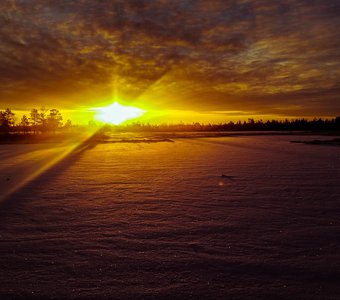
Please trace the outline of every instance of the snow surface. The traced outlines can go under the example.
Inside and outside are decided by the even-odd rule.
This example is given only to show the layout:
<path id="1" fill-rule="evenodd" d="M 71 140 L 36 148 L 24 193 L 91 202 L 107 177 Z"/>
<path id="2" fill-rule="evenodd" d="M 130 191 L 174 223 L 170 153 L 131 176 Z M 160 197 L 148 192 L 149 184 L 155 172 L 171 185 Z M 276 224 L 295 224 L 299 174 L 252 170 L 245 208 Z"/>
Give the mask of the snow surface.
<path id="1" fill-rule="evenodd" d="M 42 145 L 0 145 L 0 192 L 0 266 L 0 299 L 60 298 L 103 299 L 340 299 L 340 147 L 294 144 L 290 140 L 304 140 L 316 137 L 266 136 L 178 139 L 174 142 L 144 143 L 109 143 L 92 145 L 70 155 L 48 170 L 44 166 L 67 151 L 64 146 Z M 37 176 L 27 185 L 27 180 L 32 174 Z M 13 193 L 17 185 L 23 186 Z"/>

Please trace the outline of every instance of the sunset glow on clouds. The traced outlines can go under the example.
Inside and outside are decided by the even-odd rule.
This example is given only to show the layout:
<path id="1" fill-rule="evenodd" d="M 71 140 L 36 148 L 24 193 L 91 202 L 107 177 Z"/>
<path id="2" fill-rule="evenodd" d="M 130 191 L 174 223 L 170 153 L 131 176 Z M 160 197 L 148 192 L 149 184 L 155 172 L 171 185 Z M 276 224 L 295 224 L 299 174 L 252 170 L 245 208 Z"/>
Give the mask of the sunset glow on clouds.
<path id="1" fill-rule="evenodd" d="M 340 72 L 340 35 L 337 29 L 340 25 L 340 2 L 335 0 L 305 0 L 267 1 L 263 0 L 203 1 L 193 0 L 169 1 L 99 1 L 81 0 L 77 1 L 57 0 L 5 0 L 0 2 L 0 108 L 10 107 L 19 111 L 42 105 L 70 110 L 79 110 L 111 103 L 117 98 L 127 104 L 162 110 L 185 111 L 218 116 L 224 112 L 228 120 L 228 111 L 259 116 L 272 115 L 292 117 L 299 116 L 335 116 L 340 114 L 339 84 Z"/>

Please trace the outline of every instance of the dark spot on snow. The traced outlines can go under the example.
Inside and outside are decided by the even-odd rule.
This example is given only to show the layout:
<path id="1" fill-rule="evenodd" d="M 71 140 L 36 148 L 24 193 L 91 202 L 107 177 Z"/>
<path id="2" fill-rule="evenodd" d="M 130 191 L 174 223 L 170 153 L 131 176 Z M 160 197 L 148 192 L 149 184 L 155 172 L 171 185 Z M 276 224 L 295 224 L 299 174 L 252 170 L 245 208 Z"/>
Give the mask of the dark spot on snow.
<path id="1" fill-rule="evenodd" d="M 235 176 L 233 176 L 222 174 L 220 177 L 225 179 L 234 180 Z"/>
<path id="2" fill-rule="evenodd" d="M 193 249 L 192 250 L 195 252 L 198 252 L 203 250 L 203 247 L 197 244 L 190 244 L 189 247 Z"/>

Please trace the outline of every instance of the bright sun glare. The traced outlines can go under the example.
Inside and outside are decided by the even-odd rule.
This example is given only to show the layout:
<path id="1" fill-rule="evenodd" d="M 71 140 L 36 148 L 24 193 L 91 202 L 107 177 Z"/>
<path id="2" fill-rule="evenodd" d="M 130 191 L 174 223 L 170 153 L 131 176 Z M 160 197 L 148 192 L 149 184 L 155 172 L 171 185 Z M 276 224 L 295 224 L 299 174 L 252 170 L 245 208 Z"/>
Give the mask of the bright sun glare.
<path id="1" fill-rule="evenodd" d="M 122 123 L 125 121 L 139 117 L 145 113 L 145 111 L 139 108 L 134 107 L 130 106 L 124 106 L 118 103 L 119 102 L 114 102 L 114 103 L 108 106 L 99 108 L 96 108 L 97 113 L 95 116 L 96 119 L 103 122 L 112 124 L 117 125 Z"/>

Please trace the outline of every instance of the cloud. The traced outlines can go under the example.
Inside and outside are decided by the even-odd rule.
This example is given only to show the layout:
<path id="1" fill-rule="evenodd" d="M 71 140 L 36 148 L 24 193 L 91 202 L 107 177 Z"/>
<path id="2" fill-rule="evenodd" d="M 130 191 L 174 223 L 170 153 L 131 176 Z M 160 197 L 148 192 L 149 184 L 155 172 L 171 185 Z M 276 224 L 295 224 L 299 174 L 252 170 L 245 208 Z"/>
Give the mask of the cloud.
<path id="1" fill-rule="evenodd" d="M 318 114 L 321 110 L 323 114 L 340 114 L 340 102 L 338 98 L 340 60 L 339 47 L 340 35 L 335 28 L 339 27 L 340 5 L 337 0 L 291 0 L 270 2 L 262 0 L 199 1 L 195 0 L 116 1 L 16 0 L 6 0 L 0 2 L 0 81 L 2 85 L 0 92 L 0 107 L 14 105 L 19 108 L 28 108 L 39 101 L 44 105 L 53 100 L 65 108 L 92 105 L 99 101 L 109 99 L 115 90 L 127 101 L 143 101 L 155 106 L 200 111 L 248 110 L 282 112 L 293 115 L 299 113 Z M 285 105 L 291 109 L 275 109 Z"/>

